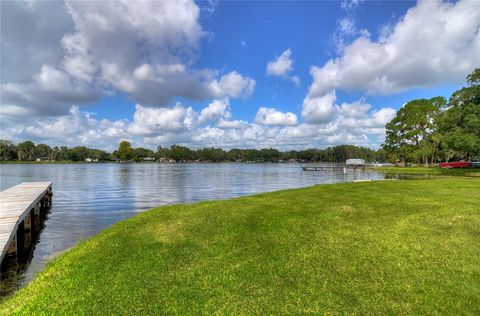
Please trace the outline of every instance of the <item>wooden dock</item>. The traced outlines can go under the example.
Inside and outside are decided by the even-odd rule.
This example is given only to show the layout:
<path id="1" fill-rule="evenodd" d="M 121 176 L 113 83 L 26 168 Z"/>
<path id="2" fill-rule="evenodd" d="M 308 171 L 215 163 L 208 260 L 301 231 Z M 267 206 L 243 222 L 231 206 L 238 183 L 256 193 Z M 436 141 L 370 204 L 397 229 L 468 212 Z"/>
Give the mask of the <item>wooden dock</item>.
<path id="1" fill-rule="evenodd" d="M 14 255 L 17 253 L 18 241 L 20 239 L 24 242 L 28 241 L 32 227 L 36 221 L 34 219 L 50 208 L 52 201 L 52 182 L 25 182 L 10 188 L 4 191 L 0 192 L 0 247 L 1 251 L 0 263 L 8 255 Z M 18 233 L 24 234 L 19 238 Z"/>

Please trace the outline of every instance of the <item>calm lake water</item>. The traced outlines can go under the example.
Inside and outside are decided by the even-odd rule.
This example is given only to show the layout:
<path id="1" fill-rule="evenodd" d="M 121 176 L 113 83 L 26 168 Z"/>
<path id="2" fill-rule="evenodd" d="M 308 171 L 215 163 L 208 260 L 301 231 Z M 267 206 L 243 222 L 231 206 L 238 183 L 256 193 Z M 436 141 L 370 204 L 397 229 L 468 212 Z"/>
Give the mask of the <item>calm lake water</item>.
<path id="1" fill-rule="evenodd" d="M 155 163 L 133 164 L 104 163 L 100 164 L 0 164 L 0 189 L 4 190 L 21 182 L 40 181 L 53 181 L 53 204 L 38 242 L 33 250 L 31 262 L 15 270 L 14 275 L 6 279 L 2 277 L 0 291 L 4 295 L 29 282 L 35 274 L 43 268 L 45 263 L 56 254 L 95 234 L 111 224 L 158 205 L 181 203 L 188 203 L 205 200 L 222 199 L 275 190 L 364 179 L 382 179 L 385 175 L 374 172 L 350 172 L 344 175 L 342 171 L 303 172 L 300 164 L 259 164 L 229 163 L 207 164 L 198 163 L 190 164 L 159 164 Z"/>

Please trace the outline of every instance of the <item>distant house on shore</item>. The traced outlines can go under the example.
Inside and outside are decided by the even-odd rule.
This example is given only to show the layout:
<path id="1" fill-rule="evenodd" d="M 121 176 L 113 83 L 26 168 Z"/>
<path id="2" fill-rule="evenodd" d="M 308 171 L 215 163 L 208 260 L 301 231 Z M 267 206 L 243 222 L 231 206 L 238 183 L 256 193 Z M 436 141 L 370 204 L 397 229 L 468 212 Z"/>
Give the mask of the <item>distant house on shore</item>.
<path id="1" fill-rule="evenodd" d="M 346 165 L 365 165 L 365 160 L 363 159 L 347 159 L 346 161 Z"/>
<path id="2" fill-rule="evenodd" d="M 164 157 L 160 157 L 158 161 L 162 163 L 175 163 L 176 161 L 172 159 Z"/>
<path id="3" fill-rule="evenodd" d="M 40 157 L 36 158 L 37 163 L 38 162 L 43 161 L 53 161 L 55 160 L 51 157 Z"/>
<path id="4" fill-rule="evenodd" d="M 152 162 L 156 160 L 154 157 L 143 157 L 142 160 L 148 162 Z"/>
<path id="5" fill-rule="evenodd" d="M 88 157 L 88 158 L 85 159 L 85 162 L 89 163 L 94 162 L 98 162 L 99 160 L 95 158 L 93 158 L 93 159 Z"/>

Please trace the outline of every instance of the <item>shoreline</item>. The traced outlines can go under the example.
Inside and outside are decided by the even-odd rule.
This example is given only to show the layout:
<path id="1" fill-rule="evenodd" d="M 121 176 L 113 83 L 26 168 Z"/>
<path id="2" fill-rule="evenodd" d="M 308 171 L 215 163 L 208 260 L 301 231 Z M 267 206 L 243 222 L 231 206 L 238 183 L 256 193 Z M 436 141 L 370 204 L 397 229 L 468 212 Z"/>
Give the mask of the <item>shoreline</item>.
<path id="1" fill-rule="evenodd" d="M 320 185 L 305 188 L 284 190 L 230 199 L 157 207 L 117 223 L 53 259 L 27 287 L 0 302 L 0 311 L 12 313 L 21 312 L 94 313 L 107 310 L 126 313 L 161 311 L 166 313 L 203 312 L 209 313 L 220 312 L 215 306 L 224 306 L 224 313 L 267 313 L 281 310 L 293 313 L 306 309 L 318 312 L 365 312 L 373 308 L 377 312 L 453 312 L 455 306 L 463 306 L 464 310 L 474 313 L 479 302 L 466 295 L 462 284 L 479 285 L 474 279 L 462 277 L 461 285 L 455 272 L 459 265 L 469 272 L 468 260 L 479 259 L 480 242 L 470 237 L 457 245 L 457 239 L 471 229 L 480 230 L 480 216 L 476 208 L 480 203 L 477 193 L 480 185 L 477 179 L 452 177 L 432 180 L 392 181 L 377 181 Z M 419 300 L 409 289 L 415 279 L 425 283 L 425 295 L 420 298 L 423 304 L 409 304 Z M 352 301 L 343 301 L 342 308 L 328 298 L 333 294 L 356 298 Z M 459 235 L 455 239 L 449 230 L 437 230 L 451 221 Z M 300 300 L 295 303 L 283 294 L 294 291 Z M 248 289 L 253 284 L 261 294 L 250 296 Z M 442 254 L 443 270 L 438 270 L 437 261 Z M 376 282 L 382 282 L 387 289 L 375 288 Z M 81 304 L 67 304 L 81 298 Z M 444 291 L 455 294 L 444 298 Z M 331 276 L 338 281 L 329 284 Z M 408 191 L 409 199 L 401 199 Z M 422 252 L 415 251 L 418 243 Z M 425 267 L 418 271 L 419 264 Z"/>

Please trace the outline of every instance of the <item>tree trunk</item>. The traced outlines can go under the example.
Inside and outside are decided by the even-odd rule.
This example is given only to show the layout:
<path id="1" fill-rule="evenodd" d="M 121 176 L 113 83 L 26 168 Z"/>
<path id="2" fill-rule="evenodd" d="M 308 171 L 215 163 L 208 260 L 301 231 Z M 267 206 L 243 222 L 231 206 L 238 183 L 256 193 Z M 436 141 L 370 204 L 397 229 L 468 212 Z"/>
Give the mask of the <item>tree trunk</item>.
<path id="1" fill-rule="evenodd" d="M 429 165 L 428 160 L 428 156 L 426 155 L 423 156 L 424 167 L 428 167 Z"/>

